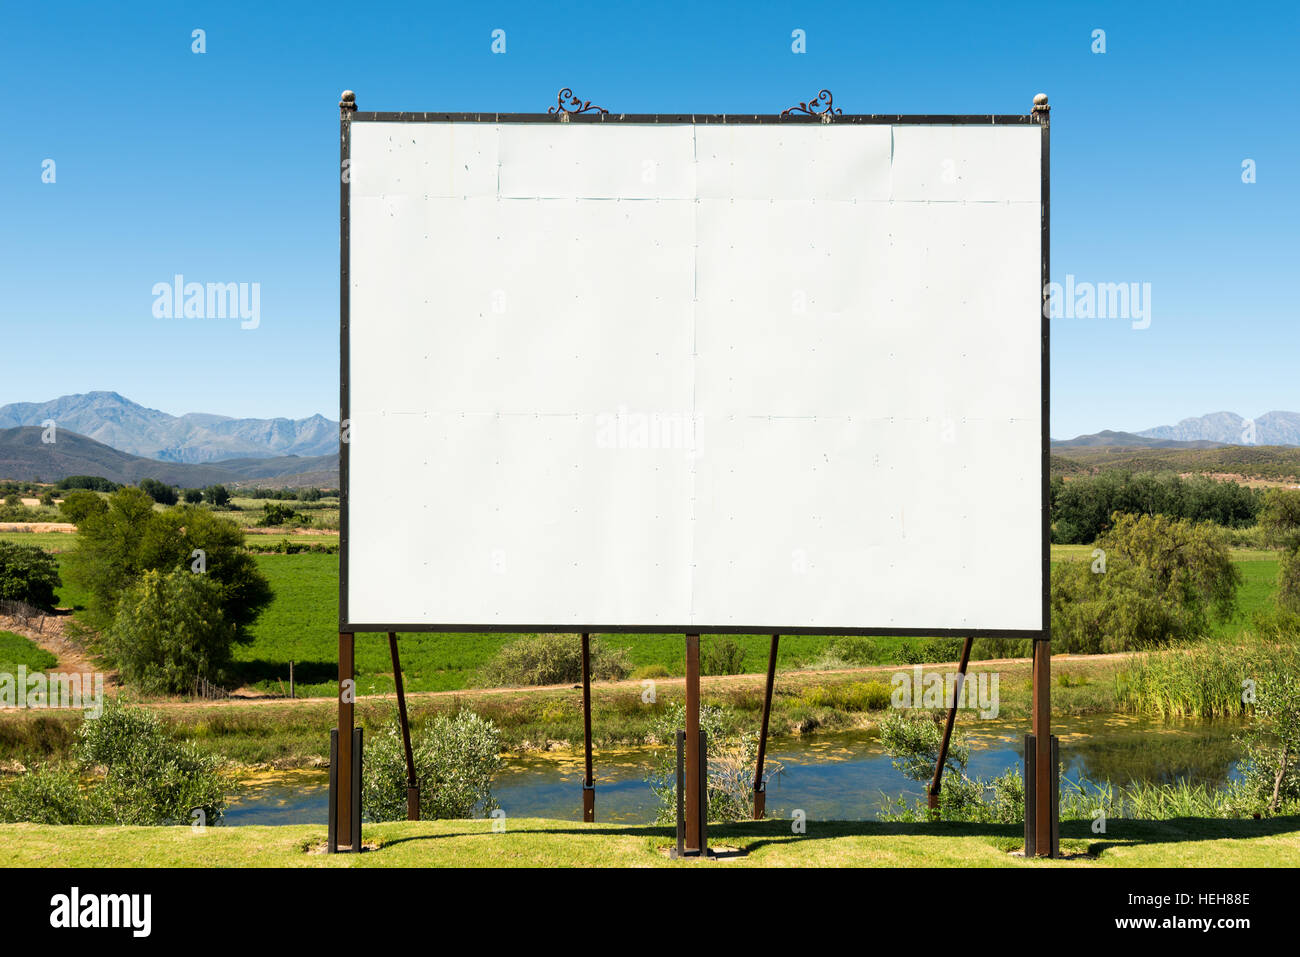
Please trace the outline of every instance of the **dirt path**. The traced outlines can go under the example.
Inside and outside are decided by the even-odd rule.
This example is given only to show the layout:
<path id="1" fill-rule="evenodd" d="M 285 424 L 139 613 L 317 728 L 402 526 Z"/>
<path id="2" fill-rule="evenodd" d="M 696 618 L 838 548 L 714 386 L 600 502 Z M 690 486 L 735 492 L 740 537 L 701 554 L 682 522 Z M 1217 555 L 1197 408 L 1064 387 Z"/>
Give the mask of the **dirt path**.
<path id="1" fill-rule="evenodd" d="M 306 706 L 333 702 L 333 696 L 295 698 L 251 693 L 244 689 L 228 699 L 217 701 L 165 701 L 147 702 L 150 708 L 173 709 L 277 705 L 282 706 Z M 457 697 L 474 699 L 499 695 L 514 695 L 576 690 L 579 685 L 566 683 L 557 685 L 478 688 L 441 691 L 405 692 L 408 701 Z M 777 682 L 795 680 L 803 683 L 827 676 L 867 676 L 911 671 L 913 664 L 864 666 L 850 669 L 777 671 Z M 685 677 L 660 677 L 652 679 L 633 679 L 592 682 L 593 692 L 598 690 L 640 692 L 647 681 L 652 680 L 657 687 L 684 687 Z M 754 673 L 728 676 L 701 676 L 701 686 L 715 691 L 764 686 L 766 674 Z M 1135 652 L 1095 655 L 1061 655 L 1053 657 L 1053 664 L 1114 662 L 1129 659 Z M 1031 666 L 1031 658 L 1007 658 L 972 661 L 969 668 L 973 671 L 994 666 Z M 396 700 L 395 693 L 359 695 L 357 701 Z M 956 669 L 957 661 L 919 665 L 927 669 Z"/>
<path id="2" fill-rule="evenodd" d="M 103 670 L 92 658 L 81 644 L 67 634 L 67 625 L 72 620 L 70 615 L 50 615 L 33 619 L 26 619 L 0 614 L 0 631 L 8 631 L 26 638 L 58 658 L 57 666 L 46 670 L 69 674 L 78 673 L 98 673 Z M 104 671 L 106 691 L 120 688 L 117 673 Z"/>

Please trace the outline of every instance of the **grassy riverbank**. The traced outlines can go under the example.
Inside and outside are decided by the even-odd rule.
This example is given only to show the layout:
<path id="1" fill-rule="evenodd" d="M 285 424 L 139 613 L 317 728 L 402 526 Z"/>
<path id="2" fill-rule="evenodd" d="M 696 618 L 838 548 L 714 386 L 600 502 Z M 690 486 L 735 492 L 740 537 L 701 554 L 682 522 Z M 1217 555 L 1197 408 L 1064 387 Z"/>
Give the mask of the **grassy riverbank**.
<path id="1" fill-rule="evenodd" d="M 319 766 L 328 756 L 328 730 L 337 719 L 334 698 L 311 699 L 147 704 L 164 718 L 175 734 L 242 764 L 271 764 L 285 768 Z M 504 749 L 521 752 L 582 747 L 581 693 L 577 686 L 533 689 L 493 689 L 407 696 L 414 724 L 468 707 L 499 725 Z M 908 669 L 893 666 L 841 672 L 810 672 L 781 675 L 776 682 L 771 729 L 774 738 L 815 732 L 873 727 L 888 706 L 892 675 Z M 652 744 L 651 731 L 666 709 L 684 697 L 684 680 L 664 677 L 649 685 L 641 681 L 597 683 L 593 687 L 593 734 L 597 747 Z M 1058 715 L 1103 713 L 1116 710 L 1116 675 L 1124 658 L 1083 657 L 1059 659 L 1054 667 L 1053 711 Z M 0 759 L 27 762 L 38 758 L 66 757 L 81 718 L 79 713 L 30 710 L 0 716 Z M 764 678 L 757 674 L 702 679 L 704 703 L 720 707 L 733 730 L 758 730 Z M 1031 698 L 1029 661 L 973 664 L 971 675 L 998 673 L 999 718 L 1028 717 Z M 359 698 L 356 710 L 358 724 L 370 731 L 393 719 L 397 706 L 392 695 Z M 962 712 L 963 722 L 976 720 L 974 712 Z"/>
<path id="2" fill-rule="evenodd" d="M 1259 821 L 1186 819 L 1163 822 L 1110 821 L 1106 835 L 1092 835 L 1089 822 L 1063 822 L 1061 829 L 1063 860 L 1027 860 L 1010 852 L 1021 847 L 1023 832 L 1017 825 L 893 824 L 870 822 L 811 822 L 805 834 L 793 834 L 790 822 L 777 820 L 710 826 L 711 845 L 739 849 L 743 855 L 711 864 L 671 861 L 664 852 L 674 841 L 671 828 L 526 819 L 507 819 L 504 832 L 494 833 L 492 820 L 437 821 L 365 825 L 363 839 L 374 848 L 358 856 L 319 854 L 325 838 L 324 826 L 209 828 L 200 834 L 187 827 L 58 827 L 23 824 L 0 825 L 0 866 L 109 867 L 430 867 L 559 866 L 564 867 L 659 866 L 908 867 L 1095 867 L 1300 866 L 1300 817 Z"/>

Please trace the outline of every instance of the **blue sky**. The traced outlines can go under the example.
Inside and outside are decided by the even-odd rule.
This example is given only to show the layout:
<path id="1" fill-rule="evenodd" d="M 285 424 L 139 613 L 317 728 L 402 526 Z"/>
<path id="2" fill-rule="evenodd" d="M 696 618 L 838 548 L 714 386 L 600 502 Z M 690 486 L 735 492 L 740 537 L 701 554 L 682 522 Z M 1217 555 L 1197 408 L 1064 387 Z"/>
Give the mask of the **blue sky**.
<path id="1" fill-rule="evenodd" d="M 1053 322 L 1052 434 L 1060 438 L 1106 428 L 1135 430 L 1225 408 L 1251 417 L 1272 409 L 1300 410 L 1300 311 L 1290 278 L 1297 273 L 1300 127 L 1293 45 L 1300 19 L 1293 3 L 1061 4 L 1029 4 L 439 4 L 10 4 L 0 36 L 0 80 L 7 106 L 0 161 L 0 404 L 105 388 L 165 411 L 261 416 L 337 415 L 337 99 L 342 88 L 356 89 L 362 109 L 544 111 L 562 85 L 614 110 L 630 112 L 776 112 L 828 86 L 846 112 L 1027 112 L 1034 92 L 1047 91 L 1053 105 L 1053 279 L 1151 283 L 1151 327 L 1137 330 L 1124 319 L 1061 319 Z M 153 317 L 151 286 L 178 273 L 200 280 L 259 282 L 261 325 L 241 330 L 237 321 L 175 322 Z M 506 54 L 491 53 L 492 30 L 506 30 Z M 791 52 L 793 29 L 806 30 L 807 53 Z M 206 53 L 190 51 L 195 28 L 206 31 Z M 1256 161 L 1257 183 L 1241 182 L 1245 159 Z M 1106 53 L 1092 53 L 1094 29 L 1105 29 Z M 55 160 L 55 183 L 42 183 L 44 160 Z"/>

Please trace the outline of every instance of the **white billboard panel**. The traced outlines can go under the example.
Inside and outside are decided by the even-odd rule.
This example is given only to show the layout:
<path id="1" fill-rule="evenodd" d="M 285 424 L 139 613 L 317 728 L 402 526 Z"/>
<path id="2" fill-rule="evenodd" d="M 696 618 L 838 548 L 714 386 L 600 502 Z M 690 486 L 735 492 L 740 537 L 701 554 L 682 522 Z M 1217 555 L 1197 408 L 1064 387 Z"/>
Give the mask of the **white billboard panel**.
<path id="1" fill-rule="evenodd" d="M 350 178 L 344 239 L 348 298 L 344 341 L 345 489 L 341 629 L 1032 632 L 1043 628 L 1042 130 L 1034 124 L 701 122 L 395 121 L 360 116 L 350 124 Z"/>

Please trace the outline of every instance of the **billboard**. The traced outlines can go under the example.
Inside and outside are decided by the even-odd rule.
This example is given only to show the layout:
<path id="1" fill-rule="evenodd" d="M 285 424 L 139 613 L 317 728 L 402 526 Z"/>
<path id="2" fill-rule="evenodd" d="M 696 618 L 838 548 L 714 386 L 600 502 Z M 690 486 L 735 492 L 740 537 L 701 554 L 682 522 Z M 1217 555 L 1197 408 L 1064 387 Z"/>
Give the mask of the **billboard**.
<path id="1" fill-rule="evenodd" d="M 343 444 L 340 630 L 748 632 L 1037 635 L 1045 626 L 1046 327 L 1041 306 L 1046 258 L 1046 131 L 1026 116 L 789 118 L 398 114 L 356 112 L 344 126 L 342 396 Z"/>

